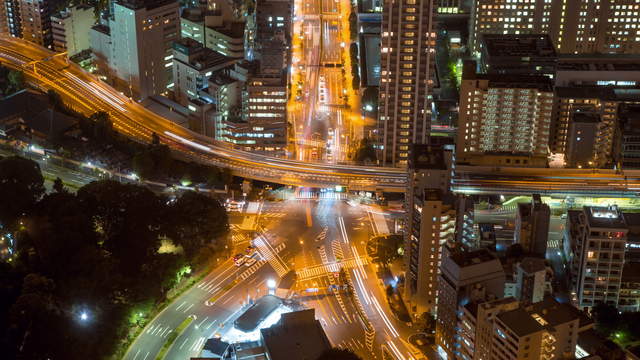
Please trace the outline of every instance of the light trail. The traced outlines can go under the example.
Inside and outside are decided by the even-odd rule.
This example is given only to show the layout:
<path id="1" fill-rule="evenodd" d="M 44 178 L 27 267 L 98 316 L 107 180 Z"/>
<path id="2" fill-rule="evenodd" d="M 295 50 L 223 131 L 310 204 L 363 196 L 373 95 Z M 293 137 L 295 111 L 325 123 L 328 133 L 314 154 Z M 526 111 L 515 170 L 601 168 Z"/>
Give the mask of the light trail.
<path id="1" fill-rule="evenodd" d="M 395 337 L 399 337 L 399 333 L 397 331 L 393 326 L 393 325 L 386 315 L 382 308 L 379 304 L 373 293 L 371 293 L 373 305 L 378 311 L 385 324 L 390 331 L 392 336 Z"/>

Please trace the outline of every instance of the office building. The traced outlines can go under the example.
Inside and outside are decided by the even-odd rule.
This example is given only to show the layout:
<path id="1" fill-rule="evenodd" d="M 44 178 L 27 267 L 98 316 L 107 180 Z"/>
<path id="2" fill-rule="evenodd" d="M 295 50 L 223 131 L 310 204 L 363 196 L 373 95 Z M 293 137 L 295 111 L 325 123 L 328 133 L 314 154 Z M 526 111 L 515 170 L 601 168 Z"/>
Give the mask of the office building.
<path id="1" fill-rule="evenodd" d="M 480 67 L 484 73 L 512 75 L 543 75 L 553 78 L 556 70 L 557 56 L 551 40 L 548 35 L 536 34 L 523 34 L 519 35 L 511 34 L 482 34 L 480 38 L 482 42 L 480 58 Z"/>
<path id="2" fill-rule="evenodd" d="M 459 246 L 454 247 L 443 245 L 441 270 L 438 279 L 438 292 L 436 338 L 436 344 L 451 358 L 458 356 L 463 338 L 459 335 L 460 329 L 458 322 L 460 312 L 459 308 L 470 302 L 483 302 L 502 298 L 504 291 L 505 276 L 502 265 L 497 257 L 485 249 L 466 251 Z"/>
<path id="3" fill-rule="evenodd" d="M 183 9 L 181 16 L 181 36 L 184 38 L 191 38 L 201 43 L 206 47 L 230 57 L 237 58 L 242 58 L 244 55 L 244 35 L 245 23 L 234 19 L 233 15 L 226 2 L 221 2 L 225 6 L 215 6 L 215 10 L 203 8 L 189 8 Z"/>
<path id="4" fill-rule="evenodd" d="M 92 28 L 91 40 L 96 42 L 91 44 L 93 52 L 99 54 L 94 56 L 103 59 L 106 52 L 108 70 L 101 70 L 111 76 L 110 81 L 127 95 L 139 99 L 144 99 L 150 96 L 166 93 L 168 88 L 173 87 L 172 74 L 173 42 L 179 39 L 180 35 L 179 12 L 179 3 L 175 0 L 125 0 L 113 3 L 113 11 L 108 22 L 108 30 L 101 26 Z M 109 49 L 105 50 L 108 45 Z"/>
<path id="5" fill-rule="evenodd" d="M 381 74 L 380 78 L 377 141 L 381 156 L 381 165 L 388 166 L 406 167 L 409 156 L 409 145 L 413 143 L 427 143 L 430 135 L 432 112 L 432 91 L 435 79 L 435 59 L 436 27 L 433 19 L 436 5 L 434 0 L 417 1 L 411 0 L 407 2 L 396 0 L 384 2 L 381 41 Z"/>
<path id="6" fill-rule="evenodd" d="M 37 44 L 47 48 L 52 48 L 53 40 L 51 28 L 51 18 L 53 2 L 49 0 L 19 0 L 19 6 L 21 30 L 21 37 L 26 40 Z"/>
<path id="7" fill-rule="evenodd" d="M 226 136 L 229 142 L 233 143 L 243 150 L 259 152 L 275 156 L 284 156 L 286 151 L 288 142 L 287 135 L 287 118 L 286 103 L 288 97 L 286 79 L 278 77 L 262 77 L 258 74 L 249 77 L 246 87 L 246 107 L 243 121 L 235 124 L 236 128 L 231 128 L 231 123 L 227 124 Z"/>
<path id="8" fill-rule="evenodd" d="M 563 156 L 568 166 L 601 168 L 611 166 L 615 160 L 614 147 L 619 120 L 618 112 L 622 104 L 640 104 L 640 93 L 639 89 L 613 86 L 571 86 L 565 87 L 559 86 L 555 88 L 554 117 L 551 141 L 551 148 L 553 153 Z"/>
<path id="9" fill-rule="evenodd" d="M 480 52 L 480 38 L 482 34 L 548 34 L 552 40 L 558 53 L 596 53 L 635 54 L 640 53 L 640 42 L 637 38 L 638 20 L 638 4 L 628 0 L 613 0 L 605 2 L 589 2 L 581 0 L 550 1 L 548 0 L 514 1 L 510 3 L 499 0 L 473 0 L 470 33 L 470 48 L 476 52 Z"/>
<path id="10" fill-rule="evenodd" d="M 582 54 L 576 55 L 560 54 L 557 59 L 556 67 L 555 86 L 565 87 L 576 86 L 612 86 L 618 88 L 633 88 L 640 84 L 640 56 L 636 55 L 608 54 Z"/>
<path id="11" fill-rule="evenodd" d="M 582 309 L 590 308 L 599 302 L 604 302 L 617 307 L 621 284 L 621 276 L 624 264 L 625 248 L 627 241 L 628 226 L 622 213 L 616 206 L 610 207 L 584 207 L 582 211 L 569 211 L 567 219 L 568 238 L 565 252 L 569 254 L 572 285 L 577 297 L 577 306 Z"/>
<path id="12" fill-rule="evenodd" d="M 7 34 L 16 37 L 21 37 L 22 32 L 20 14 L 20 0 L 0 0 L 0 34 Z"/>
<path id="13" fill-rule="evenodd" d="M 77 5 L 66 9 L 56 14 L 51 16 L 53 43 L 54 50 L 58 52 L 67 52 L 67 56 L 71 57 L 81 52 L 90 48 L 90 44 L 89 33 L 91 28 L 95 22 L 93 7 L 85 5 Z"/>
<path id="14" fill-rule="evenodd" d="M 289 0 L 257 0 L 255 11 L 256 41 L 260 44 L 263 40 L 267 40 L 281 34 L 285 36 L 287 43 L 290 43 L 292 27 L 293 1 Z"/>
<path id="15" fill-rule="evenodd" d="M 544 258 L 546 254 L 550 219 L 550 209 L 548 205 L 543 203 L 539 194 L 533 194 L 531 203 L 518 203 L 518 208 L 516 214 L 514 238 L 515 242 L 521 245 L 525 253 L 538 256 Z"/>
<path id="16" fill-rule="evenodd" d="M 234 64 L 237 60 L 227 57 L 220 53 L 204 47 L 201 43 L 189 38 L 184 38 L 173 43 L 173 68 L 174 93 L 176 101 L 186 106 L 189 99 L 196 99 L 201 97 L 201 91 L 206 91 L 209 85 L 209 79 L 215 71 L 219 70 Z"/>
<path id="17" fill-rule="evenodd" d="M 553 93 L 552 80 L 545 76 L 535 75 L 518 75 L 508 76 L 496 74 L 477 74 L 474 62 L 465 62 L 460 90 L 460 100 L 456 156 L 457 162 L 475 165 L 536 166 L 545 166 L 547 161 L 549 137 L 553 111 Z"/>
<path id="18" fill-rule="evenodd" d="M 282 314 L 278 323 L 268 328 L 260 329 L 261 341 L 263 345 L 266 359 L 275 360 L 306 359 L 318 359 L 322 353 L 332 348 L 332 346 L 320 322 L 315 319 L 315 309 L 308 309 L 299 311 Z"/>

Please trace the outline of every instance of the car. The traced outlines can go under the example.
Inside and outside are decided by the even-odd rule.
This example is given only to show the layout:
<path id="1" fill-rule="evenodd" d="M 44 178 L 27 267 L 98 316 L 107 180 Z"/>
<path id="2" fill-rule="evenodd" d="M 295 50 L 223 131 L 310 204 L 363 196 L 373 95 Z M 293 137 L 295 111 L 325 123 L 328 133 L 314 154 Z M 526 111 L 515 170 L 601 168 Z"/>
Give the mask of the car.
<path id="1" fill-rule="evenodd" d="M 245 255 L 241 254 L 236 254 L 233 259 L 236 266 L 241 266 L 247 261 L 247 257 Z"/>
<path id="2" fill-rule="evenodd" d="M 252 257 L 247 257 L 247 259 L 244 264 L 244 265 L 248 267 L 251 266 L 257 262 L 256 258 Z"/>
<path id="3" fill-rule="evenodd" d="M 255 247 L 250 245 L 245 250 L 245 254 L 248 256 L 252 256 L 256 253 L 256 249 Z"/>

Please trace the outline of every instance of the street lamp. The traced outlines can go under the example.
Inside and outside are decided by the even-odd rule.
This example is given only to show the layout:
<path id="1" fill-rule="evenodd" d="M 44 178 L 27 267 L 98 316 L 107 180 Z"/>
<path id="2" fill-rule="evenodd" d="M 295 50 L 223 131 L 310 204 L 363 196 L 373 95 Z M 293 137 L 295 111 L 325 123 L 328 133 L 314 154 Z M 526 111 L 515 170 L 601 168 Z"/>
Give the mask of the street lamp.
<path id="1" fill-rule="evenodd" d="M 80 315 L 80 320 L 84 321 L 88 320 L 88 315 L 86 311 L 83 311 Z"/>

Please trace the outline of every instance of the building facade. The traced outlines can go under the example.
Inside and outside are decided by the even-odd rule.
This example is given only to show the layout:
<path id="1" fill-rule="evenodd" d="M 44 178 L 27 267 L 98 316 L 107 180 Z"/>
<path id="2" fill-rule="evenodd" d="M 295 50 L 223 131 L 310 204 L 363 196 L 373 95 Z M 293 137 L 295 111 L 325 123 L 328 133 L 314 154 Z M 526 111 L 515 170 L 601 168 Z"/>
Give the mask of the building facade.
<path id="1" fill-rule="evenodd" d="M 53 39 L 51 27 L 51 23 L 52 3 L 48 0 L 19 0 L 19 7 L 21 29 L 20 33 L 22 38 L 26 40 L 51 49 L 53 44 Z"/>
<path id="2" fill-rule="evenodd" d="M 381 74 L 380 79 L 377 139 L 381 157 L 381 165 L 388 166 L 406 167 L 409 156 L 409 145 L 413 143 L 427 143 L 430 136 L 432 112 L 432 90 L 434 86 L 435 70 L 435 53 L 436 27 L 434 23 L 435 0 L 418 1 L 412 0 L 389 0 L 384 2 L 381 41 Z"/>
<path id="3" fill-rule="evenodd" d="M 550 217 L 550 209 L 548 205 L 543 203 L 539 194 L 534 194 L 530 203 L 518 203 L 518 208 L 516 214 L 514 237 L 515 242 L 521 245 L 523 249 L 526 253 L 539 256 L 544 258 L 546 255 Z"/>
<path id="4" fill-rule="evenodd" d="M 638 4 L 631 0 L 614 0 L 603 2 L 589 2 L 581 0 L 565 0 L 561 1 L 539 0 L 506 2 L 502 0 L 473 0 L 470 30 L 470 50 L 480 52 L 480 36 L 485 33 L 492 34 L 548 34 L 554 43 L 557 52 L 569 54 L 578 53 L 593 53 L 634 54 L 640 53 L 640 42 L 638 38 Z"/>
<path id="5" fill-rule="evenodd" d="M 582 211 L 570 211 L 567 218 L 568 243 L 572 284 L 577 297 L 576 304 L 579 308 L 591 308 L 600 301 L 614 306 L 618 305 L 628 228 L 622 212 L 615 207 L 584 207 Z"/>
<path id="6" fill-rule="evenodd" d="M 0 3 L 0 34 L 7 34 L 16 37 L 21 37 L 22 31 L 21 25 L 20 10 L 20 0 L 2 0 Z"/>
<path id="7" fill-rule="evenodd" d="M 489 161 L 495 164 L 511 166 L 545 166 L 548 153 L 548 145 L 553 111 L 553 89 L 551 80 L 545 76 L 506 76 L 494 74 L 477 74 L 473 63 L 469 62 L 464 65 L 462 81 L 460 89 L 460 106 L 456 147 L 456 158 L 459 163 L 483 164 Z M 486 155 L 494 155 L 497 159 L 492 159 Z"/>
<path id="8" fill-rule="evenodd" d="M 99 43 L 91 43 L 92 51 L 96 52 L 95 48 L 100 48 L 103 53 L 108 52 L 107 70 L 100 70 L 109 74 L 115 87 L 121 89 L 126 95 L 140 100 L 155 95 L 163 94 L 173 86 L 172 75 L 173 42 L 180 39 L 179 4 L 177 0 L 125 0 L 113 3 L 113 10 L 108 22 L 108 31 L 101 27 L 93 27 L 92 32 L 97 31 L 101 34 L 92 34 L 91 39 Z M 110 46 L 109 52 L 103 50 L 105 44 Z"/>
<path id="9" fill-rule="evenodd" d="M 81 52 L 90 48 L 90 41 L 89 36 L 90 30 L 95 22 L 93 7 L 85 5 L 77 5 L 60 12 L 51 17 L 54 50 L 58 52 L 67 52 L 67 56 L 71 57 Z"/>

